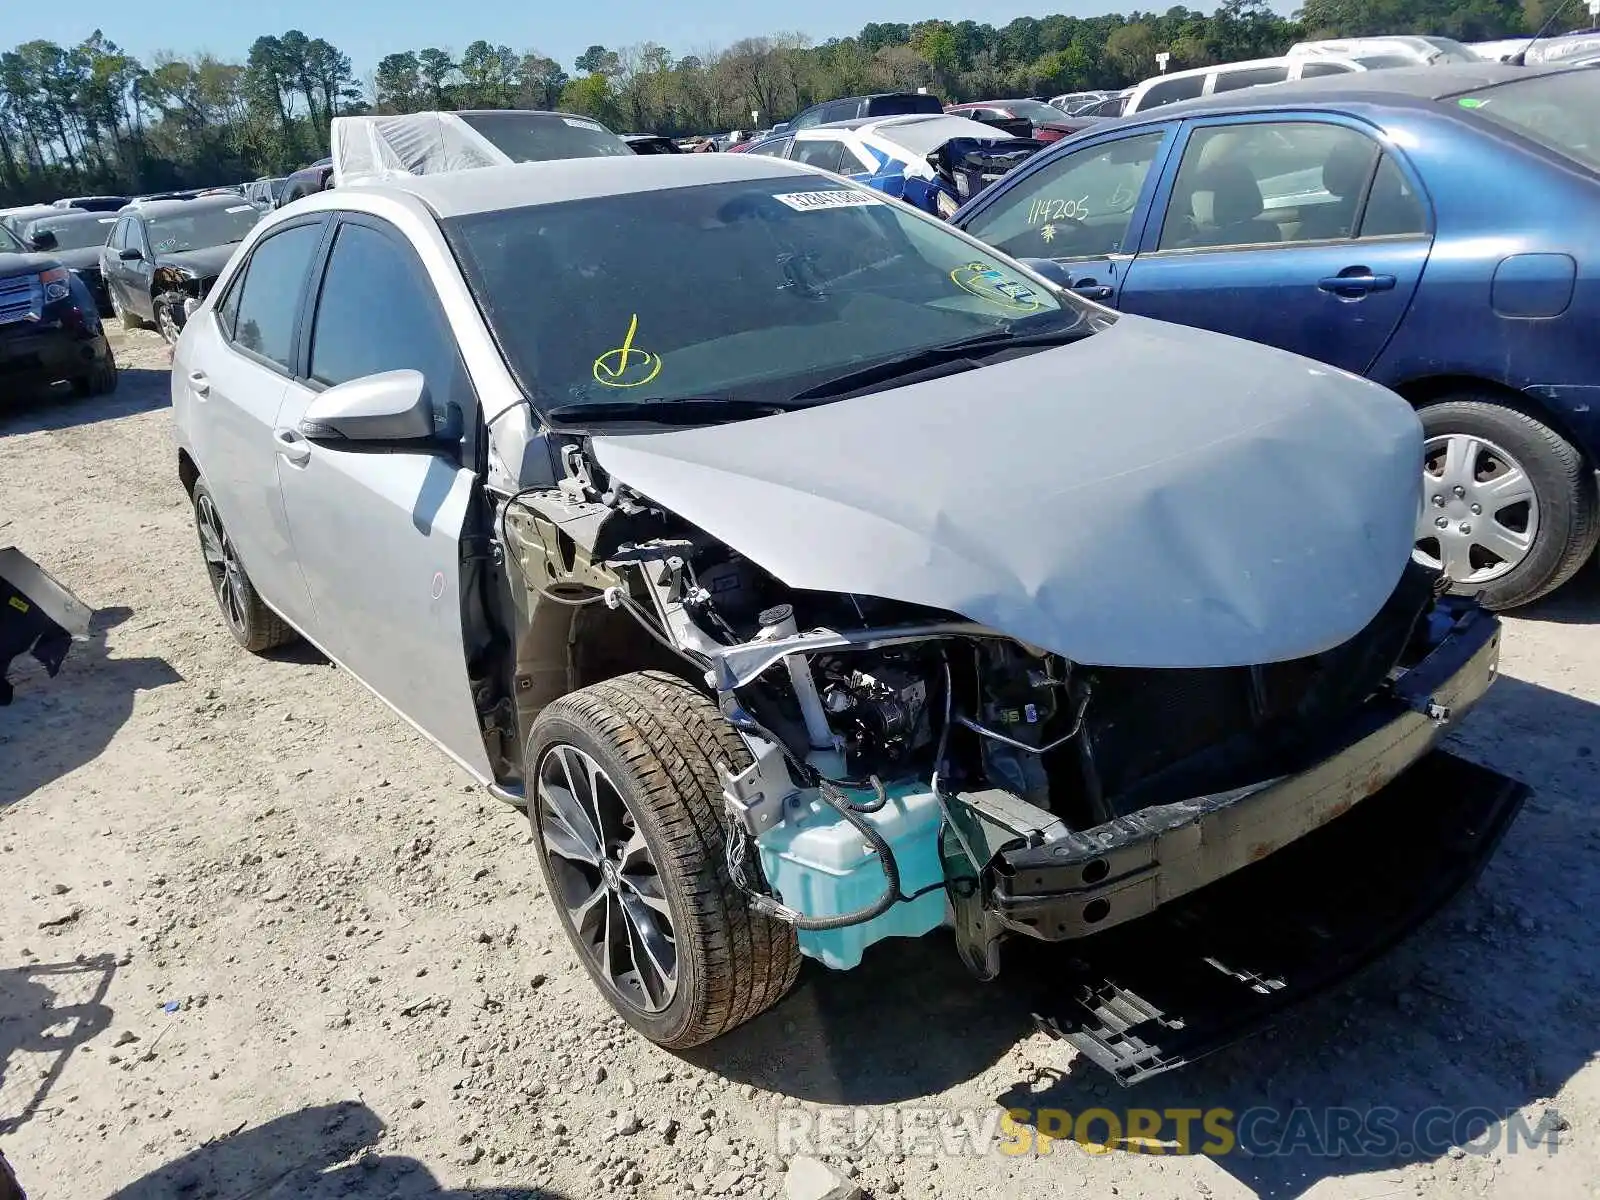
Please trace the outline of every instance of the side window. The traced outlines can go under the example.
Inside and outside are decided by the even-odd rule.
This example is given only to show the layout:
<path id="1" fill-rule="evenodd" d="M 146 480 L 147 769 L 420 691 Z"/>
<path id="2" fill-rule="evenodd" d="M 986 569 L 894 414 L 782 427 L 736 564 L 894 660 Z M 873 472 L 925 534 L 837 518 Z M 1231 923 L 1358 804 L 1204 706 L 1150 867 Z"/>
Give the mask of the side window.
<path id="1" fill-rule="evenodd" d="M 412 251 L 400 241 L 365 225 L 343 224 L 338 231 L 328 262 L 316 308 L 311 344 L 310 377 L 331 386 L 390 370 L 413 369 L 423 373 L 438 412 L 460 395 L 464 372 L 457 346 L 435 295 Z"/>
<path id="2" fill-rule="evenodd" d="M 1342 63 L 1330 61 L 1307 61 L 1302 65 L 1299 78 L 1305 79 L 1350 73 L 1350 68 Z"/>
<path id="3" fill-rule="evenodd" d="M 1427 219 L 1422 201 L 1390 155 L 1385 153 L 1376 172 L 1359 231 L 1359 237 L 1379 237 L 1426 233 Z"/>
<path id="4" fill-rule="evenodd" d="M 107 242 L 107 248 L 114 253 L 120 250 L 125 245 L 124 238 L 128 218 L 121 218 L 116 223 Z"/>
<path id="5" fill-rule="evenodd" d="M 1157 130 L 1068 154 L 1044 166 L 1007 191 L 966 225 L 968 232 L 1012 256 L 1070 259 L 1094 258 L 1125 251 L 1132 215 L 1165 133 Z"/>
<path id="6" fill-rule="evenodd" d="M 1277 244 L 1353 237 L 1356 217 L 1380 150 L 1370 138 L 1343 126 L 1311 122 L 1283 122 L 1198 128 L 1189 138 L 1163 223 L 1160 250 Z"/>
<path id="7" fill-rule="evenodd" d="M 817 139 L 797 140 L 789 156 L 793 160 L 817 166 L 836 173 L 841 171 L 845 148 L 841 140 L 831 139 Z"/>
<path id="8" fill-rule="evenodd" d="M 793 144 L 794 139 L 786 138 L 764 143 L 746 152 L 762 156 L 781 157 L 787 157 L 788 150 Z"/>
<path id="9" fill-rule="evenodd" d="M 1156 83 L 1149 88 L 1139 102 L 1139 112 L 1180 101 L 1199 97 L 1202 93 L 1206 77 L 1203 73 L 1190 76 L 1180 76 Z"/>
<path id="10" fill-rule="evenodd" d="M 324 231 L 321 223 L 293 227 L 266 237 L 254 247 L 244 278 L 237 290 L 233 340 L 238 346 L 271 362 L 287 371 L 292 371 L 295 327 L 307 273 Z"/>
<path id="11" fill-rule="evenodd" d="M 1225 70 L 1218 72 L 1213 87 L 1213 94 L 1256 86 L 1287 81 L 1289 72 L 1287 66 L 1274 66 L 1231 71 Z"/>
<path id="12" fill-rule="evenodd" d="M 136 217 L 129 217 L 124 236 L 124 245 L 138 249 L 148 257 L 150 252 L 141 221 Z"/>
<path id="13" fill-rule="evenodd" d="M 243 288 L 244 273 L 240 272 L 235 277 L 227 293 L 216 307 L 215 318 L 227 339 L 233 340 L 240 298 Z"/>

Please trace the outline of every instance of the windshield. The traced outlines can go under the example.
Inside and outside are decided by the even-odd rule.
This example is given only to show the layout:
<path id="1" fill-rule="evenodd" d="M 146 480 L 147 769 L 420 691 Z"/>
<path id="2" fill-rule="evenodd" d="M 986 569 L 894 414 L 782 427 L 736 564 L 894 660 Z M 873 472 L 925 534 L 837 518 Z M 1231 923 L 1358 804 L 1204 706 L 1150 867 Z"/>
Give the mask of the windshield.
<path id="1" fill-rule="evenodd" d="M 597 122 L 582 117 L 509 112 L 459 113 L 460 118 L 515 162 L 536 162 L 597 156 L 628 155 L 634 153 L 622 139 Z"/>
<path id="2" fill-rule="evenodd" d="M 1418 66 L 1417 60 L 1398 55 L 1363 55 L 1354 57 L 1350 60 L 1365 66 L 1369 70 L 1404 67 Z"/>
<path id="3" fill-rule="evenodd" d="M 1558 74 L 1537 75 L 1450 98 L 1443 102 L 1457 105 L 1595 170 L 1600 170 L 1600 74 L 1588 68 Z"/>
<path id="4" fill-rule="evenodd" d="M 540 410 L 573 404 L 674 400 L 779 401 L 847 371 L 980 335 L 1059 330 L 1089 333 L 1114 317 L 1094 305 L 1047 290 L 989 252 L 897 201 L 818 177 L 797 175 L 602 197 L 453 218 L 443 224 L 490 326 L 519 381 Z"/>
<path id="5" fill-rule="evenodd" d="M 155 254 L 177 253 L 241 242 L 263 214 L 253 205 L 241 200 L 240 204 L 187 210 L 145 219 L 145 228 L 151 248 Z"/>
<path id="6" fill-rule="evenodd" d="M 118 218 L 114 215 L 66 220 L 43 219 L 34 221 L 28 228 L 28 236 L 32 238 L 43 232 L 47 231 L 55 235 L 57 250 L 77 250 L 103 246 Z"/>

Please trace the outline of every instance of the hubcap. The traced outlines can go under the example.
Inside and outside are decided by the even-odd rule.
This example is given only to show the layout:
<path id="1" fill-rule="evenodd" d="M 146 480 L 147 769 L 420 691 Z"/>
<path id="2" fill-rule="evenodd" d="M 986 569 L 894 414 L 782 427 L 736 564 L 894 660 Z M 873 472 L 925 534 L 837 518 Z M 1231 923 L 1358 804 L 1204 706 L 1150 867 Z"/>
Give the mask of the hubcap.
<path id="1" fill-rule="evenodd" d="M 534 811 L 541 849 L 555 885 L 556 897 L 582 949 L 616 996 L 628 1006 L 645 1013 L 657 1013 L 669 1006 L 677 986 L 675 927 L 652 854 L 623 795 L 589 753 L 568 744 L 556 744 L 546 751 L 537 767 Z"/>
<path id="2" fill-rule="evenodd" d="M 196 507 L 198 533 L 206 566 L 221 610 L 230 627 L 242 637 L 246 625 L 244 589 L 245 578 L 241 563 L 209 496 L 202 496 Z"/>
<path id="3" fill-rule="evenodd" d="M 158 308 L 158 323 L 161 334 L 169 344 L 176 345 L 180 332 L 168 306 L 163 305 Z"/>
<path id="4" fill-rule="evenodd" d="M 1505 576 L 1527 557 L 1538 534 L 1540 512 L 1537 494 L 1527 473 L 1514 458 L 1488 439 L 1462 433 L 1454 433 L 1428 438 L 1424 446 L 1423 502 L 1418 520 L 1415 556 L 1426 565 L 1441 569 L 1456 583 L 1483 585 Z"/>

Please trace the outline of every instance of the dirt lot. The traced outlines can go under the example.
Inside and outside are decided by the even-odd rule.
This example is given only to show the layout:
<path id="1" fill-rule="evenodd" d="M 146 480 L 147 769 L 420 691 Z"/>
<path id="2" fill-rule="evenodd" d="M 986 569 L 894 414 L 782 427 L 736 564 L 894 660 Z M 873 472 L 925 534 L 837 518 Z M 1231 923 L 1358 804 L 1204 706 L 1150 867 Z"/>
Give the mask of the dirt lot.
<path id="1" fill-rule="evenodd" d="M 1276 1156 L 1092 1153 L 1061 1141 L 1048 1154 L 962 1153 L 963 1145 L 865 1149 L 847 1167 L 870 1196 L 1169 1197 L 1600 1196 L 1600 831 L 1593 805 L 1600 788 L 1600 571 L 1508 626 L 1503 678 L 1457 739 L 1464 753 L 1527 780 L 1537 791 L 1477 888 L 1350 988 L 1299 1011 L 1274 1032 L 1124 1094 L 1036 1032 L 1014 990 L 969 981 L 940 937 L 881 946 L 848 976 L 812 970 L 777 1011 L 688 1058 L 655 1050 L 608 1017 L 573 959 L 541 892 L 524 819 L 484 795 L 356 683 L 307 650 L 258 661 L 236 650 L 214 613 L 170 449 L 165 354 L 151 334 L 122 336 L 123 388 L 110 399 L 13 405 L 0 420 L 0 542 L 16 542 L 99 610 L 95 635 L 50 682 L 28 661 L 16 669 L 17 700 L 0 719 L 0 1142 L 34 1198 L 248 1196 L 768 1197 L 785 1187 L 776 1131 L 794 1105 L 934 1106 L 981 1117 L 1001 1106 L 1128 1109 L 1390 1106 L 1403 1126 L 1436 1105 L 1565 1126 L 1558 1148 L 1327 1157 L 1302 1144 Z"/>

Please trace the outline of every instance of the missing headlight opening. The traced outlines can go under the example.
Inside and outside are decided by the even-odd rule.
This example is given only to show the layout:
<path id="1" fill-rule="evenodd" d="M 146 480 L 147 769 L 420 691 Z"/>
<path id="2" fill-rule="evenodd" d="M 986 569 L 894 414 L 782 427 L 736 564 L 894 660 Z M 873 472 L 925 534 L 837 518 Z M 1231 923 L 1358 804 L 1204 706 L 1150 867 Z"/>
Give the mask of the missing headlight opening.
<path id="1" fill-rule="evenodd" d="M 720 762 L 727 871 L 753 911 L 794 928 L 800 952 L 835 968 L 853 968 L 871 944 L 952 925 L 963 962 L 981 979 L 995 976 L 1008 937 L 1061 942 L 1131 921 L 1307 834 L 1379 791 L 1431 750 L 1440 726 L 1468 709 L 1490 682 L 1498 644 L 1493 620 L 1468 601 L 1446 596 L 1437 574 L 1413 562 L 1368 625 L 1344 643 L 1312 656 L 1254 666 L 1166 669 L 1082 664 L 947 612 L 878 597 L 791 589 L 738 551 L 601 471 L 586 438 L 574 438 L 562 455 L 565 477 L 554 487 L 523 491 L 503 506 L 499 528 L 522 583 L 515 724 L 525 734 L 542 707 L 571 690 L 641 668 L 667 670 L 710 694 L 750 751 L 747 765 Z M 564 645 L 565 671 L 538 666 Z"/>

